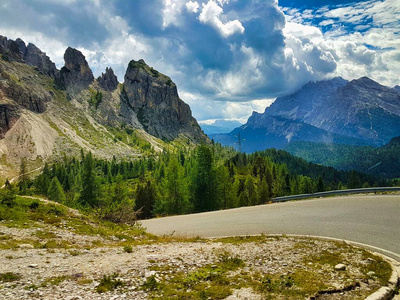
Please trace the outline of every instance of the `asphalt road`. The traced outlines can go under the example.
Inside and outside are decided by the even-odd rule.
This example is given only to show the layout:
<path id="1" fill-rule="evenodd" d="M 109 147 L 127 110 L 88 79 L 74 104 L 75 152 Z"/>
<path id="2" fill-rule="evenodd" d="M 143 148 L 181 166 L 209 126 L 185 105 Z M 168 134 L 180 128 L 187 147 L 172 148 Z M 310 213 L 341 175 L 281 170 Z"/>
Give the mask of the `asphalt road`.
<path id="1" fill-rule="evenodd" d="M 266 234 L 292 234 L 321 236 L 348 240 L 381 248 L 393 252 L 395 258 L 400 260 L 400 194 L 395 195 L 367 195 L 345 196 L 297 201 L 264 205 L 188 215 L 161 218 L 142 221 L 143 226 L 151 233 L 158 235 L 167 235 L 171 234 L 183 236 L 217 237 L 226 236 Z"/>

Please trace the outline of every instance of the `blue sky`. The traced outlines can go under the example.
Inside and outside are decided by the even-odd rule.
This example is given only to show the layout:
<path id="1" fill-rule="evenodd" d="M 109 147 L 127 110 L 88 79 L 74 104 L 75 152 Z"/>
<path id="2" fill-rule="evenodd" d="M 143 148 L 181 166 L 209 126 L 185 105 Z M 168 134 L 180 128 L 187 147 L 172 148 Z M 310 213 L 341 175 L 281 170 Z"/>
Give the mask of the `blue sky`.
<path id="1" fill-rule="evenodd" d="M 64 51 L 69 45 L 83 51 L 96 77 L 109 66 L 114 69 L 121 83 L 128 63 L 132 59 L 143 59 L 154 68 L 170 76 L 177 84 L 181 98 L 191 106 L 194 116 L 200 121 L 219 119 L 235 119 L 245 122 L 253 110 L 262 111 L 278 96 L 293 92 L 309 81 L 326 79 L 339 76 L 349 80 L 366 76 L 388 86 L 400 85 L 400 0 L 361 1 L 331 0 L 282 0 L 278 2 L 274 0 L 115 0 L 111 1 L 95 0 L 1 0 L 0 5 L 0 34 L 13 39 L 19 37 L 28 42 L 32 42 L 48 54 L 58 67 L 62 67 Z"/>

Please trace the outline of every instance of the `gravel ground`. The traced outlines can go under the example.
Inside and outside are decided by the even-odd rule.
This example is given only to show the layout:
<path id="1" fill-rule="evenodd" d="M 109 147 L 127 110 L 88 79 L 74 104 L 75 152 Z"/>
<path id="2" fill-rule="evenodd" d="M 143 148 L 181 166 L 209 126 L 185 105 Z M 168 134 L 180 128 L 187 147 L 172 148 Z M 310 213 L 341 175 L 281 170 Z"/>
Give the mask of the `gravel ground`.
<path id="1" fill-rule="evenodd" d="M 317 299 L 361 299 L 379 288 L 379 283 L 371 276 L 367 281 L 361 267 L 369 263 L 362 254 L 362 250 L 351 250 L 345 245 L 346 250 L 341 252 L 341 245 L 333 242 L 284 237 L 265 237 L 244 242 L 213 240 L 193 242 L 175 242 L 133 246 L 131 254 L 125 251 L 122 246 L 85 248 L 78 245 L 88 245 L 88 236 L 74 234 L 63 229 L 53 229 L 54 237 L 68 240 L 77 245 L 77 249 L 38 249 L 29 244 L 21 244 L 18 249 L 0 250 L 0 274 L 12 272 L 21 276 L 18 280 L 7 282 L 0 282 L 0 299 L 148 299 L 149 293 L 141 287 L 148 277 L 154 276 L 159 281 L 167 279 L 177 272 L 190 273 L 197 269 L 217 262 L 222 253 L 228 253 L 232 257 L 238 257 L 246 263 L 242 271 L 249 273 L 289 275 L 300 270 L 313 272 L 324 277 L 327 285 L 339 291 L 321 296 Z M 309 258 L 318 253 L 333 253 L 340 250 L 346 271 L 339 271 L 329 264 L 317 264 Z M 30 228 L 24 229 L 10 228 L 0 225 L 0 237 L 11 236 L 15 239 L 36 238 L 38 229 Z M 95 290 L 104 275 L 115 274 L 125 285 L 107 293 L 99 293 Z M 267 296 L 259 294 L 251 288 L 245 287 L 234 291 L 227 299 L 263 299 Z M 349 291 L 344 291 L 344 287 L 357 280 L 360 284 Z M 102 240 L 98 237 L 89 238 L 107 244 L 107 240 Z"/>

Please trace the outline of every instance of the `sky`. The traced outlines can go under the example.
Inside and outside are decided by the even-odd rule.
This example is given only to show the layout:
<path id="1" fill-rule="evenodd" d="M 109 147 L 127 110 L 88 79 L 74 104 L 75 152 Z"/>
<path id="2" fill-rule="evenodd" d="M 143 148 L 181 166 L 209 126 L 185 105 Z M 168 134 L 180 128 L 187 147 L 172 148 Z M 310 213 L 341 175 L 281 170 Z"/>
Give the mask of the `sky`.
<path id="1" fill-rule="evenodd" d="M 113 68 L 120 82 L 124 82 L 124 75 L 129 61 L 143 59 L 152 67 L 169 76 L 177 84 L 180 97 L 191 106 L 193 115 L 199 122 L 220 119 L 246 121 L 253 111 L 261 112 L 278 97 L 292 93 L 308 82 L 327 79 L 339 76 L 349 80 L 367 76 L 385 85 L 391 86 L 400 85 L 400 0 L 350 1 L 344 0 L 237 0 L 44 0 L 0 0 L 0 35 L 13 39 L 20 37 L 27 43 L 32 42 L 46 53 L 60 69 L 64 64 L 63 55 L 68 46 L 79 49 L 85 56 L 96 78 L 108 67 Z"/>

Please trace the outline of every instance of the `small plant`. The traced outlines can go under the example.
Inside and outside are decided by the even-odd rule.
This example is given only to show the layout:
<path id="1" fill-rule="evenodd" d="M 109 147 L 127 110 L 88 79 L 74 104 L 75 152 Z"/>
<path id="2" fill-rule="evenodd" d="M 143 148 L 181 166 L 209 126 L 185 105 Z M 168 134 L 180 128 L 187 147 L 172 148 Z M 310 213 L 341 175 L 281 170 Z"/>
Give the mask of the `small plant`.
<path id="1" fill-rule="evenodd" d="M 124 285 L 122 281 L 121 280 L 116 277 L 118 277 L 118 273 L 115 273 L 111 275 L 104 275 L 99 284 L 96 288 L 96 291 L 99 293 L 104 293 L 110 291 L 112 291 L 119 287 Z"/>
<path id="2" fill-rule="evenodd" d="M 9 282 L 18 281 L 22 276 L 16 273 L 10 272 L 6 272 L 8 273 L 0 273 L 0 281 L 3 282 Z"/>
<path id="3" fill-rule="evenodd" d="M 145 290 L 151 291 L 155 291 L 159 289 L 160 288 L 160 284 L 157 281 L 155 277 L 155 275 L 152 275 L 148 277 L 147 276 L 146 280 L 142 286 Z"/>
<path id="4" fill-rule="evenodd" d="M 36 210 L 39 206 L 40 204 L 38 200 L 34 200 L 29 206 L 30 209 L 32 210 Z"/>
<path id="5" fill-rule="evenodd" d="M 76 250 L 70 250 L 69 252 L 71 256 L 77 256 L 81 254 L 80 251 Z"/>
<path id="6" fill-rule="evenodd" d="M 123 247 L 124 252 L 128 253 L 132 253 L 133 251 L 133 249 L 131 245 L 127 245 Z"/>

